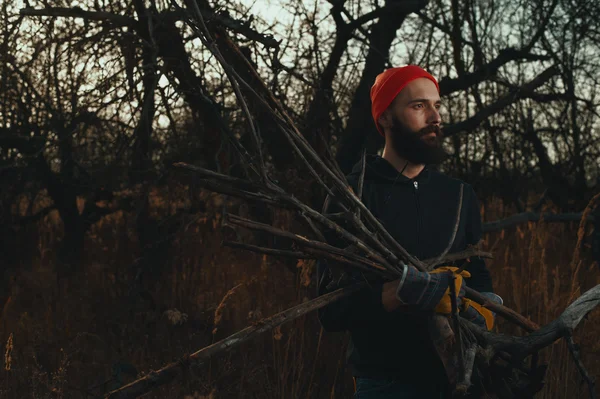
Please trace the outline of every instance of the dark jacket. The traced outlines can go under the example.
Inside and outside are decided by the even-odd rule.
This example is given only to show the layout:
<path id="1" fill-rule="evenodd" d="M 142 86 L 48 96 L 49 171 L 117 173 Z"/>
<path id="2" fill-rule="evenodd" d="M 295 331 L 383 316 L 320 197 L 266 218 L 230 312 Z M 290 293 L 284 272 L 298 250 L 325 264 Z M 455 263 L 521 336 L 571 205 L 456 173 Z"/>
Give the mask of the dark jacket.
<path id="1" fill-rule="evenodd" d="M 382 307 L 381 296 L 383 280 L 370 277 L 371 287 L 329 305 L 319 310 L 319 320 L 326 331 L 350 331 L 351 339 L 347 354 L 352 375 L 375 378 L 396 378 L 411 381 L 433 381 L 444 376 L 442 365 L 430 344 L 426 323 L 427 315 L 404 312 L 400 310 L 388 312 Z M 369 156 L 367 163 L 362 199 L 366 206 L 388 231 L 409 253 L 423 260 L 437 256 L 447 247 L 454 227 L 459 196 L 460 181 L 427 167 L 414 179 L 410 179 L 401 174 L 386 160 L 378 156 Z M 478 201 L 471 186 L 464 183 L 463 202 L 459 227 L 450 253 L 466 249 L 467 245 L 476 243 L 481 239 L 482 229 Z M 483 260 L 472 258 L 467 268 L 472 277 L 465 280 L 468 286 L 482 292 L 492 292 L 491 278 Z M 318 263 L 318 294 L 321 295 L 337 288 L 331 281 L 326 260 Z M 347 177 L 351 186 L 356 190 L 360 168 L 358 163 Z"/>

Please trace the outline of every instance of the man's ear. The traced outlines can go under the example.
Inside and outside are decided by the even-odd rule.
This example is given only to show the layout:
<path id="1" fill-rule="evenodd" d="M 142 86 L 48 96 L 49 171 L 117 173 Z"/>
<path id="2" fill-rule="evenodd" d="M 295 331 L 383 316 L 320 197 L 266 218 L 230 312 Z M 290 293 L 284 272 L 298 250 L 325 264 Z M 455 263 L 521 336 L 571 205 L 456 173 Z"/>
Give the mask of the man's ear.
<path id="1" fill-rule="evenodd" d="M 392 120 L 390 112 L 386 109 L 380 116 L 377 121 L 379 125 L 380 125 L 382 129 L 390 128 L 392 124 Z"/>

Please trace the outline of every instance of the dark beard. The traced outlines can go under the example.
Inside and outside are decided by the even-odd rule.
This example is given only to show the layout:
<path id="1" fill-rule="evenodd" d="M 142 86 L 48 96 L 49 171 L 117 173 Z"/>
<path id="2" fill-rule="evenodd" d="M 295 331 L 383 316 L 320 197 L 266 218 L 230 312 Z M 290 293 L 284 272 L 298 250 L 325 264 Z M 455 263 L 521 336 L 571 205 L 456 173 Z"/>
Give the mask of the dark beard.
<path id="1" fill-rule="evenodd" d="M 436 125 L 431 125 L 415 132 L 406 127 L 403 123 L 396 119 L 391 129 L 392 133 L 390 139 L 392 148 L 396 151 L 397 154 L 411 163 L 415 164 L 438 165 L 448 158 L 448 154 L 441 144 L 442 134 L 440 127 Z M 426 134 L 435 132 L 437 137 L 425 139 L 423 138 Z"/>

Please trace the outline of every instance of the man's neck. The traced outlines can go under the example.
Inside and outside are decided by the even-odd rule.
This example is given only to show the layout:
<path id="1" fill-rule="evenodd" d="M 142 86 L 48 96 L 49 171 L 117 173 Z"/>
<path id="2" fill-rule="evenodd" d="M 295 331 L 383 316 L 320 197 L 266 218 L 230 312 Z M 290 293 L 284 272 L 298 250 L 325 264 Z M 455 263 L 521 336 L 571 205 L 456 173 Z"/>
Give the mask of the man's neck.
<path id="1" fill-rule="evenodd" d="M 404 158 L 399 155 L 390 147 L 386 146 L 383 151 L 382 158 L 386 159 L 398 172 L 402 172 L 402 174 L 408 178 L 412 179 L 419 175 L 426 166 L 423 164 L 414 164 L 408 161 Z"/>

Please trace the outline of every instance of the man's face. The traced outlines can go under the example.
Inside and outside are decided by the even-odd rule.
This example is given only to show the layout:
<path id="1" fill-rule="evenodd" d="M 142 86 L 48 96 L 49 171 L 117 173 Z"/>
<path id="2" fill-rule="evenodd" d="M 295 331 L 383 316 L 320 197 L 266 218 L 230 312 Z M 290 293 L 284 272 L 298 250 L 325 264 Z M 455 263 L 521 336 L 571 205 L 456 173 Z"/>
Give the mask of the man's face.
<path id="1" fill-rule="evenodd" d="M 441 120 L 439 109 L 441 104 L 439 94 L 435 85 L 430 79 L 420 78 L 412 81 L 404 87 L 379 120 L 386 133 L 386 145 L 391 145 L 398 155 L 415 164 L 439 164 L 448 157 L 441 144 L 442 133 L 440 128 Z"/>

